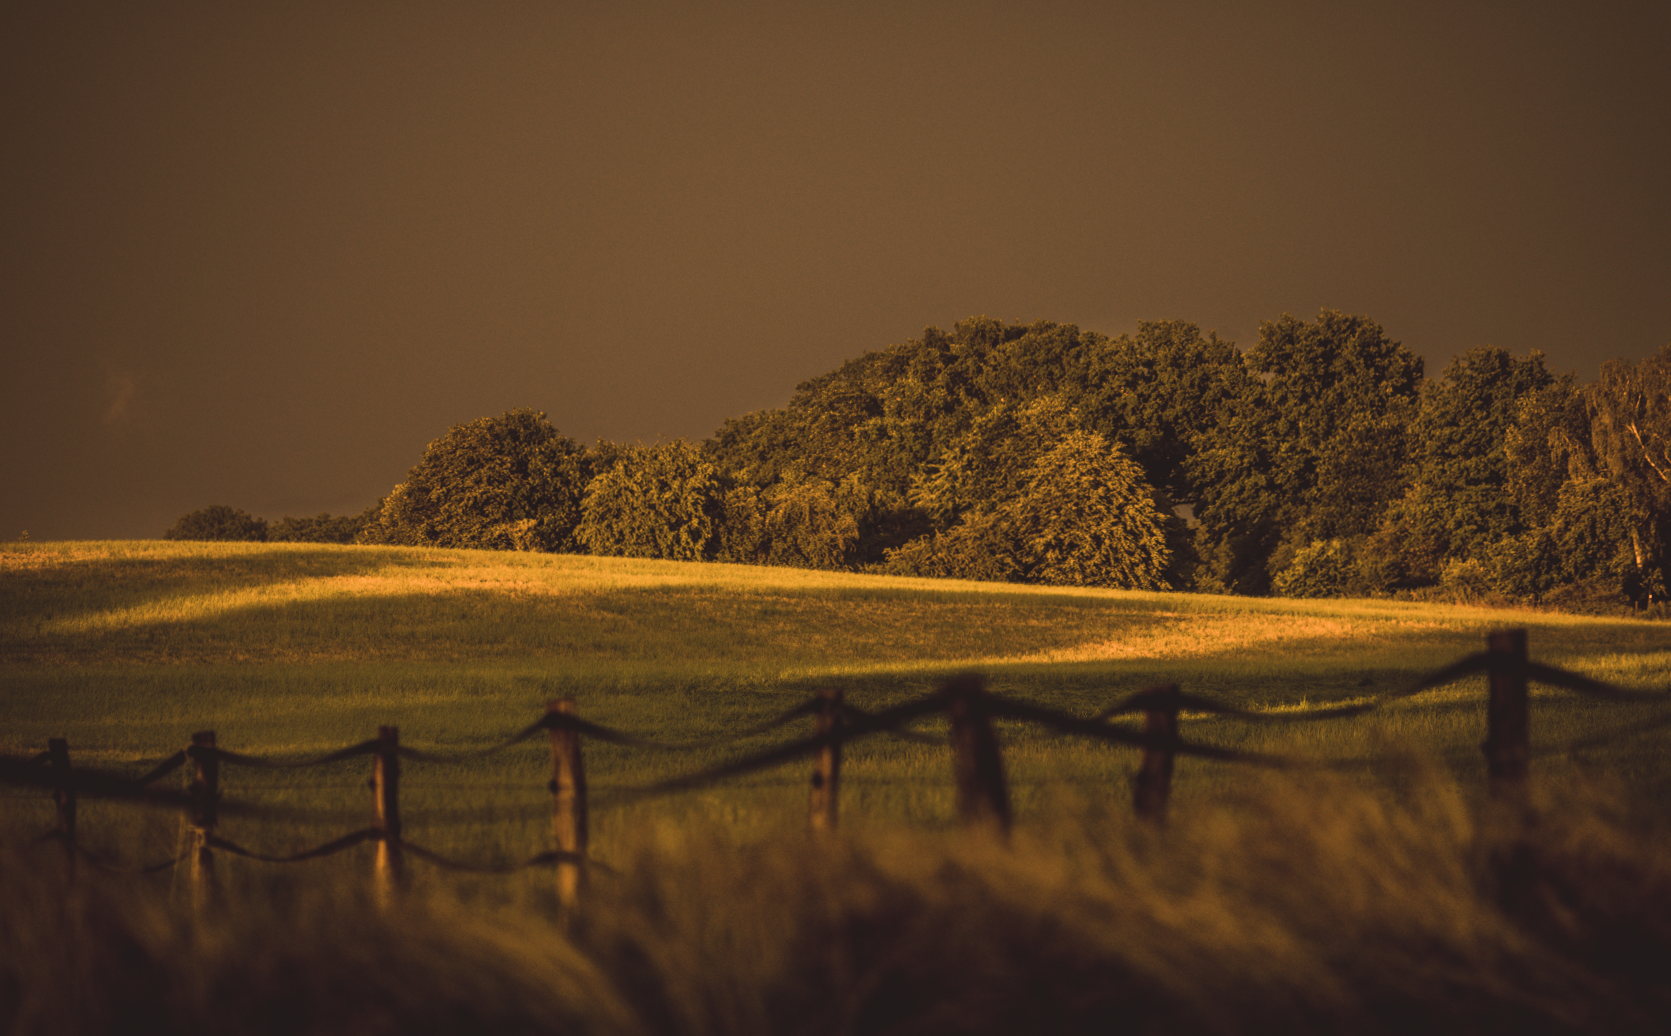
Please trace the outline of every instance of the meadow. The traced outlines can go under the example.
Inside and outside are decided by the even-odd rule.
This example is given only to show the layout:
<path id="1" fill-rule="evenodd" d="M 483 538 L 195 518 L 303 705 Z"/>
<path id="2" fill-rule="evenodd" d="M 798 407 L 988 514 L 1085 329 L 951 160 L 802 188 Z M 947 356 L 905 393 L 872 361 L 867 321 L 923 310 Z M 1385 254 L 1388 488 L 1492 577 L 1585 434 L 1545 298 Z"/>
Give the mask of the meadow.
<path id="1" fill-rule="evenodd" d="M 224 869 L 241 907 L 206 923 L 180 908 L 171 877 L 67 879 L 29 835 L 52 825 L 52 804 L 36 791 L 3 788 L 7 966 L 17 1032 L 52 1023 L 86 1030 L 132 1010 L 185 1029 L 212 1013 L 226 1031 L 336 1031 L 339 1011 L 377 1031 L 452 1031 L 470 1024 L 628 1032 L 1063 1031 L 1257 1031 L 1265 1019 L 1298 1031 L 1395 1031 L 1412 1021 L 1457 1031 L 1656 1029 L 1671 997 L 1635 954 L 1671 951 L 1667 731 L 1647 726 L 1663 706 L 1604 702 L 1533 688 L 1534 825 L 1497 818 L 1483 793 L 1484 677 L 1475 676 L 1349 719 L 1273 726 L 1186 715 L 1184 735 L 1206 743 L 1356 764 L 1300 777 L 1181 759 L 1170 828 L 1158 833 L 1131 821 L 1129 784 L 1137 754 L 1008 723 L 999 730 L 1018 815 L 1013 846 L 992 846 L 957 831 L 946 748 L 879 737 L 847 747 L 838 838 L 808 838 L 805 763 L 663 798 L 636 800 L 623 792 L 809 732 L 810 724 L 673 753 L 587 742 L 595 857 L 613 867 L 566 929 L 556 923 L 547 874 L 461 879 L 415 867 L 417 892 L 398 918 L 364 901 L 369 847 L 291 869 L 229 860 Z M 76 764 L 136 775 L 205 728 L 235 752 L 300 760 L 400 726 L 403 744 L 447 753 L 486 748 L 538 718 L 547 699 L 573 697 L 583 718 L 660 741 L 710 738 L 764 722 L 830 685 L 867 711 L 901 703 L 959 672 L 983 672 L 992 691 L 1087 717 L 1136 689 L 1165 681 L 1240 707 L 1294 714 L 1397 692 L 1511 625 L 1528 628 L 1532 659 L 1644 691 L 1671 684 L 1671 623 L 1384 601 L 1295 601 L 914 580 L 739 566 L 401 548 L 134 542 L 3 545 L 0 558 L 0 753 L 27 757 L 65 736 Z M 408 764 L 404 794 L 408 839 L 449 855 L 484 862 L 520 861 L 549 845 L 548 759 L 539 739 L 465 765 Z M 370 806 L 364 759 L 294 774 L 227 768 L 225 797 L 308 814 L 283 824 L 229 817 L 222 832 L 260 852 L 289 852 L 364 825 Z M 148 863 L 177 851 L 181 824 L 165 811 L 91 801 L 82 805 L 82 840 L 112 862 Z M 1504 846 L 1535 853 L 1545 880 L 1510 911 L 1491 862 Z M 86 946 L 67 956 L 48 937 L 69 911 Z M 112 982 L 124 951 L 156 974 L 150 985 Z M 304 988 L 300 1019 L 267 1018 L 288 983 Z M 110 995 L 61 1003 L 50 993 L 93 983 Z M 1608 744 L 1567 754 L 1559 745 L 1611 730 Z"/>

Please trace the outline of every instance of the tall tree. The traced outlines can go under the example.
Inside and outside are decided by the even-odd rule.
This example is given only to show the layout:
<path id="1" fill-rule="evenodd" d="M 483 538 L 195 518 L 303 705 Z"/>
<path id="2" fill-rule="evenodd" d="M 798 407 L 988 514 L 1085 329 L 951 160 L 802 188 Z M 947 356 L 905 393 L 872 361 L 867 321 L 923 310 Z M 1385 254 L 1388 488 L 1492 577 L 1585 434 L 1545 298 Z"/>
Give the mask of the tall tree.
<path id="1" fill-rule="evenodd" d="M 1236 346 L 1209 332 L 1204 337 L 1196 324 L 1183 321 L 1142 321 L 1136 335 L 1092 341 L 1082 378 L 1064 385 L 1062 397 L 1085 415 L 1086 426 L 1120 443 L 1143 468 L 1147 481 L 1177 503 L 1195 503 L 1199 490 L 1189 476 L 1188 461 L 1203 441 L 1211 441 L 1228 404 L 1245 392 L 1246 370 Z"/>
<path id="2" fill-rule="evenodd" d="M 1249 376 L 1212 437 L 1186 467 L 1201 496 L 1197 510 L 1207 583 L 1232 592 L 1262 594 L 1299 549 L 1314 541 L 1363 535 L 1373 530 L 1385 505 L 1403 492 L 1408 444 L 1403 430 L 1413 415 L 1422 375 L 1422 360 L 1387 337 L 1380 325 L 1366 317 L 1323 311 L 1314 322 L 1287 316 L 1261 323 L 1258 342 L 1244 356 Z"/>
<path id="3" fill-rule="evenodd" d="M 1445 562 L 1479 555 L 1489 547 L 1521 533 L 1529 526 L 1509 487 L 1514 468 L 1507 447 L 1521 412 L 1521 402 L 1548 388 L 1555 380 L 1537 351 L 1521 359 L 1498 347 L 1478 347 L 1456 357 L 1438 380 L 1426 381 L 1410 432 L 1411 487 L 1387 511 L 1369 551 L 1383 583 L 1390 586 L 1415 586 L 1435 583 Z"/>
<path id="4" fill-rule="evenodd" d="M 1503 449 L 1508 466 L 1507 489 L 1527 524 L 1534 527 L 1549 524 L 1557 510 L 1563 485 L 1571 481 L 1585 482 L 1604 475 L 1591 443 L 1589 405 L 1575 374 L 1569 373 L 1553 378 L 1550 383 L 1522 397 L 1517 404 L 1514 423 L 1505 431 Z"/>
<path id="5" fill-rule="evenodd" d="M 1070 431 L 1034 464 L 1026 491 L 1001 509 L 1017 543 L 1020 566 L 1028 580 L 1047 584 L 1091 586 L 1131 589 L 1167 589 L 1168 556 L 1164 517 L 1154 506 L 1153 492 L 1144 480 L 1141 468 L 1098 432 Z"/>
<path id="6" fill-rule="evenodd" d="M 914 480 L 911 499 L 947 525 L 973 509 L 994 507 L 1022 495 L 1041 456 L 1072 432 L 1083 430 L 1081 416 L 1057 396 L 1045 396 L 1025 403 L 1004 401 L 976 417 L 967 431 L 941 451 L 936 462 L 925 467 Z"/>
<path id="7" fill-rule="evenodd" d="M 1671 343 L 1658 353 L 1635 364 L 1620 359 L 1603 364 L 1598 380 L 1585 392 L 1591 416 L 1591 440 L 1594 450 L 1627 503 L 1636 563 L 1642 581 L 1641 592 L 1647 600 L 1665 600 L 1671 588 L 1671 558 L 1667 558 L 1671 545 Z"/>

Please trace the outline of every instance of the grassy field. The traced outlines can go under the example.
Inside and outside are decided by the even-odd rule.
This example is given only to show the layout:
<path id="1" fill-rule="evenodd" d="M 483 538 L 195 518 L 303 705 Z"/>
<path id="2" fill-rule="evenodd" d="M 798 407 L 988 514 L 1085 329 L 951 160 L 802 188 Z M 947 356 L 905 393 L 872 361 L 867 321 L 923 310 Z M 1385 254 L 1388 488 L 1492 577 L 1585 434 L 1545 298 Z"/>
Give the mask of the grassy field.
<path id="1" fill-rule="evenodd" d="M 574 696 L 584 718 L 665 741 L 707 737 L 763 722 L 830 684 L 867 710 L 898 703 L 963 670 L 985 672 L 993 690 L 1086 716 L 1139 687 L 1167 681 L 1245 707 L 1298 710 L 1374 698 L 1480 647 L 1489 629 L 1528 626 L 1533 658 L 1645 690 L 1671 685 L 1671 624 L 1375 601 L 1288 601 L 925 581 L 752 567 L 483 552 L 313 546 L 135 542 L 9 545 L 0 557 L 0 750 L 29 755 L 63 735 L 82 764 L 134 769 L 185 744 L 194 730 L 216 729 L 221 746 L 253 754 L 305 758 L 372 736 L 380 723 L 400 724 L 404 744 L 450 751 L 486 747 L 537 718 L 547 698 Z M 1327 758 L 1433 758 L 1473 789 L 1482 782 L 1483 678 L 1475 677 L 1360 719 L 1272 729 L 1205 717 L 1185 719 L 1188 736 L 1219 744 Z M 512 856 L 540 842 L 539 823 L 496 839 L 461 815 L 537 813 L 544 798 L 544 747 L 537 742 L 464 768 L 409 767 L 408 813 L 415 840 Z M 953 811 L 945 750 L 880 739 L 849 751 L 843 802 L 849 821 L 946 823 Z M 1019 727 L 1003 731 L 1018 808 L 1026 819 L 1067 789 L 1122 798 L 1135 755 Z M 797 733 L 805 725 L 759 739 L 676 754 L 588 745 L 601 852 L 613 833 L 608 791 L 700 768 Z M 804 765 L 627 811 L 624 816 L 696 814 L 730 821 L 803 808 Z M 364 815 L 363 762 L 287 776 L 229 771 L 228 794 L 338 809 L 350 820 Z M 1534 748 L 1636 722 L 1655 708 L 1590 702 L 1561 691 L 1534 691 Z M 1588 752 L 1575 764 L 1620 775 L 1655 800 L 1671 783 L 1663 731 Z M 1182 762 L 1176 789 L 1183 805 L 1246 779 L 1222 764 Z M 1364 780 L 1395 780 L 1398 768 L 1366 767 Z M 1576 763 L 1559 757 L 1538 764 L 1564 772 Z M 426 815 L 446 817 L 446 830 L 425 830 Z"/>
<path id="2" fill-rule="evenodd" d="M 1364 761 L 1337 774 L 1286 778 L 1185 759 L 1178 766 L 1173 823 L 1164 838 L 1131 822 L 1128 785 L 1136 754 L 1008 725 L 1001 732 L 1019 820 L 1013 849 L 973 843 L 956 832 L 946 749 L 882 738 L 848 748 L 840 840 L 810 842 L 804 832 L 806 764 L 645 803 L 618 792 L 809 732 L 809 721 L 749 740 L 673 754 L 587 743 L 596 856 L 616 867 L 568 936 L 551 928 L 548 878 L 447 880 L 416 865 L 424 896 L 397 922 L 358 899 L 369 848 L 299 867 L 229 866 L 246 906 L 205 926 L 168 904 L 169 876 L 66 886 L 26 837 L 51 825 L 52 807 L 38 792 L 4 789 L 3 873 L 0 1014 L 16 999 L 8 1031 L 99 1028 L 124 1012 L 151 1012 L 181 1030 L 336 1031 L 335 1004 L 376 1031 L 453 1031 L 462 1026 L 624 1032 L 1109 1031 L 1257 1031 L 1268 1018 L 1294 1031 L 1658 1029 L 1671 1002 L 1666 982 L 1634 955 L 1671 952 L 1670 733 L 1651 729 L 1578 754 L 1535 758 L 1537 825 L 1501 824 L 1483 807 L 1484 678 L 1476 676 L 1353 719 L 1272 727 L 1186 716 L 1188 738 L 1305 757 Z M 1084 715 L 1159 681 L 1245 707 L 1294 712 L 1391 693 L 1482 645 L 1488 630 L 1527 626 L 1534 659 L 1644 690 L 1671 685 L 1671 623 L 1376 601 L 1286 601 L 910 580 L 748 567 L 419 549 L 134 542 L 3 545 L 0 563 L 0 753 L 31 756 L 62 735 L 78 764 L 135 773 L 209 728 L 233 751 L 302 759 L 400 725 L 403 744 L 448 751 L 487 747 L 538 717 L 546 700 L 571 695 L 591 721 L 666 741 L 705 737 L 756 725 L 832 684 L 866 710 L 896 704 L 973 669 L 997 692 Z M 464 766 L 407 765 L 407 838 L 438 851 L 483 862 L 521 859 L 547 846 L 547 751 L 538 740 Z M 227 819 L 222 833 L 258 851 L 288 852 L 364 825 L 371 806 L 363 760 L 287 774 L 227 768 L 227 799 L 310 810 L 310 823 Z M 146 863 L 176 851 L 177 817 L 91 801 L 83 805 L 83 840 L 111 858 Z M 1650 720 L 1663 706 L 1605 703 L 1534 689 L 1533 750 Z M 104 982 L 139 960 L 155 980 L 54 1007 L 53 992 Z M 1503 853 L 1535 857 L 1536 891 L 1499 888 Z M 231 1017 L 297 995 L 301 1021 L 266 1026 Z M 65 957 L 48 935 L 72 913 L 87 947 Z"/>

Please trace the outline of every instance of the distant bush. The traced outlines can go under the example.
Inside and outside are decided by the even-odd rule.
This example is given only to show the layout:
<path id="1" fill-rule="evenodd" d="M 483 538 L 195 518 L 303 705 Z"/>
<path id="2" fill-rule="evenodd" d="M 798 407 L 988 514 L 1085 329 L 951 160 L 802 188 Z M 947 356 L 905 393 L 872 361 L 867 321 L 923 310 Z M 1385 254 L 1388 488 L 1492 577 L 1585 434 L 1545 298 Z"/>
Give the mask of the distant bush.
<path id="1" fill-rule="evenodd" d="M 184 515 L 162 536 L 166 540 L 199 541 L 245 541 L 264 542 L 269 539 L 269 530 L 267 521 L 230 506 L 216 504 Z"/>
<path id="2" fill-rule="evenodd" d="M 715 560 L 829 570 L 851 570 L 868 503 L 867 495 L 853 476 L 839 483 L 814 475 L 791 471 L 780 481 L 766 489 L 746 484 L 724 491 L 719 502 L 715 539 L 710 551 Z"/>
<path id="3" fill-rule="evenodd" d="M 353 542 L 365 523 L 364 515 L 332 516 L 326 512 L 311 518 L 295 518 L 286 516 L 269 527 L 266 539 L 272 542 L 303 542 L 348 544 Z"/>

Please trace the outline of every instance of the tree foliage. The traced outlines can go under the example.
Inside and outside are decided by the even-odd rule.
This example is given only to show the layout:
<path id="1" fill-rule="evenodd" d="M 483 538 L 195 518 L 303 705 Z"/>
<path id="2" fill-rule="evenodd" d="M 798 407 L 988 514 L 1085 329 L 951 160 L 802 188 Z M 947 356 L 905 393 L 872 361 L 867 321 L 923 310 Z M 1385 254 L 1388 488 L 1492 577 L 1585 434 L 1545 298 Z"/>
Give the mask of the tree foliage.
<path id="1" fill-rule="evenodd" d="M 874 562 L 921 535 L 947 532 L 973 506 L 1010 490 L 1035 457 L 987 455 L 967 437 L 979 428 L 987 446 L 1009 441 L 1006 425 L 1041 398 L 1074 415 L 1073 426 L 1101 433 L 1143 466 L 1145 481 L 1170 499 L 1193 500 L 1195 491 L 1185 463 L 1198 438 L 1216 429 L 1223 402 L 1238 391 L 1243 367 L 1234 346 L 1183 322 L 1145 322 L 1134 337 L 1109 338 L 1057 323 L 1007 324 L 981 316 L 960 322 L 949 332 L 930 327 L 917 339 L 863 355 L 799 386 L 787 407 L 728 420 L 704 447 L 712 462 L 730 477 L 763 490 L 792 475 L 861 485 L 871 499 L 850 557 L 858 566 Z"/>
<path id="2" fill-rule="evenodd" d="M 1400 499 L 1390 504 L 1372 542 L 1369 561 L 1388 587 L 1412 587 L 1436 583 L 1446 562 L 1476 555 L 1491 545 L 1522 534 L 1528 526 L 1511 488 L 1516 466 L 1508 445 L 1523 411 L 1522 403 L 1549 389 L 1555 382 L 1538 352 L 1519 360 L 1503 348 L 1481 347 L 1457 357 L 1438 380 L 1426 382 L 1410 432 L 1411 484 Z"/>
<path id="3" fill-rule="evenodd" d="M 1641 593 L 1647 600 L 1665 600 L 1671 586 L 1671 470 L 1671 344 L 1636 364 L 1619 359 L 1603 364 L 1598 381 L 1587 388 L 1586 397 L 1591 418 L 1591 440 L 1596 456 L 1625 501 Z"/>
<path id="4" fill-rule="evenodd" d="M 317 516 L 297 518 L 286 516 L 269 527 L 267 539 L 274 542 L 303 542 L 348 544 L 353 543 L 362 530 L 366 522 L 365 515 L 332 516 L 326 512 Z"/>
<path id="5" fill-rule="evenodd" d="M 1186 466 L 1200 496 L 1195 512 L 1201 522 L 1202 560 L 1210 587 L 1241 593 L 1263 593 L 1300 548 L 1316 541 L 1359 536 L 1373 531 L 1388 503 L 1405 490 L 1409 423 L 1414 414 L 1422 376 L 1422 361 L 1389 337 L 1370 318 L 1326 311 L 1310 323 L 1288 315 L 1260 324 L 1259 341 L 1245 356 L 1246 374 L 1239 394 L 1226 403 L 1227 415 Z"/>
<path id="6" fill-rule="evenodd" d="M 1503 449 L 1509 468 L 1507 490 L 1528 526 L 1546 525 L 1554 516 L 1564 486 L 1570 481 L 1586 482 L 1603 474 L 1590 442 L 1590 416 L 1584 393 L 1573 374 L 1567 373 L 1519 399 L 1514 422 L 1504 433 Z"/>
<path id="7" fill-rule="evenodd" d="M 162 535 L 165 540 L 200 541 L 246 541 L 263 542 L 269 539 L 268 523 L 263 519 L 226 505 L 215 504 L 183 515 Z"/>
<path id="8" fill-rule="evenodd" d="M 1000 509 L 1016 539 L 1022 568 L 1028 580 L 1055 585 L 1097 586 L 1127 589 L 1166 589 L 1165 573 L 1168 561 L 1162 515 L 1158 513 L 1140 467 L 1100 433 L 1077 431 L 1068 433 L 1033 466 L 1026 491 Z"/>
<path id="9" fill-rule="evenodd" d="M 1440 588 L 1452 596 L 1483 594 L 1508 601 L 1573 603 L 1586 607 L 1649 602 L 1665 594 L 1671 490 L 1659 469 L 1671 444 L 1671 350 L 1634 364 L 1619 360 L 1604 366 L 1599 381 L 1581 389 L 1573 375 L 1551 376 L 1536 353 L 1520 362 L 1497 350 L 1474 350 L 1454 363 L 1444 383 L 1430 388 L 1417 429 L 1427 445 L 1417 482 L 1391 513 L 1377 540 L 1400 534 L 1420 539 L 1419 551 L 1401 544 L 1403 560 L 1423 551 L 1424 565 L 1406 565 L 1429 579 L 1438 567 Z"/>
<path id="10" fill-rule="evenodd" d="M 453 427 L 427 447 L 422 458 L 385 500 L 377 516 L 359 536 L 362 542 L 465 548 L 531 550 L 564 552 L 576 550 L 575 530 L 580 520 L 581 497 L 589 477 L 592 463 L 583 447 L 561 434 L 538 411 L 519 409 Z"/>
<path id="11" fill-rule="evenodd" d="M 1080 415 L 1055 396 L 1045 396 L 1026 403 L 1003 401 L 975 418 L 968 430 L 941 451 L 936 462 L 924 467 L 912 484 L 911 501 L 948 525 L 975 507 L 1000 505 L 1026 493 L 1037 463 L 1054 445 L 1081 428 Z"/>
<path id="12" fill-rule="evenodd" d="M 247 538 L 341 541 L 360 527 L 356 541 L 540 550 L 1110 587 L 1181 588 L 1304 596 L 1379 593 L 1611 604 L 1664 597 L 1671 574 L 1671 348 L 1638 363 L 1611 362 L 1592 386 L 1548 372 L 1540 355 L 1474 348 L 1427 381 L 1420 361 L 1368 317 L 1325 310 L 1312 321 L 1286 315 L 1264 324 L 1246 352 L 1185 321 L 1149 321 L 1115 339 L 1056 322 L 1007 323 L 979 316 L 861 356 L 798 385 L 787 406 L 728 419 L 701 448 L 682 441 L 647 447 L 600 442 L 589 452 L 558 433 L 537 411 L 518 410 L 451 428 L 386 498 L 359 517 L 286 518 L 273 527 L 225 507 L 183 517 L 170 537 Z"/>
<path id="13" fill-rule="evenodd" d="M 972 428 L 957 456 L 984 457 L 977 447 L 985 443 L 992 455 L 1023 464 L 1018 473 L 999 473 L 974 463 L 940 471 L 924 492 L 958 502 L 968 498 L 956 488 L 961 484 L 998 483 L 992 494 L 964 510 L 955 526 L 891 552 L 890 569 L 904 574 L 1134 589 L 1163 589 L 1169 558 L 1163 521 L 1140 467 L 1101 434 L 1063 426 L 1073 414 L 1052 401 L 1042 401 Z M 1059 427 L 1053 439 L 1039 440 L 1036 431 Z"/>
<path id="14" fill-rule="evenodd" d="M 871 511 L 872 497 L 853 476 L 839 483 L 792 471 L 767 489 L 745 484 L 733 487 L 722 494 L 715 560 L 829 570 L 847 570 L 855 567 L 855 548 Z"/>
<path id="15" fill-rule="evenodd" d="M 586 488 L 576 537 L 592 554 L 691 561 L 709 559 L 719 546 L 715 528 L 724 513 L 724 489 L 713 467 L 696 447 L 682 439 L 653 446 L 617 445 L 610 447 L 602 468 Z"/>
<path id="16" fill-rule="evenodd" d="M 1347 596 L 1362 592 L 1364 587 L 1356 550 L 1352 541 L 1334 538 L 1314 542 L 1297 551 L 1291 563 L 1273 579 L 1273 590 L 1278 596 L 1303 598 L 1326 598 Z"/>
<path id="17" fill-rule="evenodd" d="M 1203 442 L 1213 440 L 1228 405 L 1246 391 L 1247 371 L 1235 346 L 1185 321 L 1144 321 L 1136 335 L 1098 341 L 1091 350 L 1083 384 L 1065 383 L 1059 392 L 1064 400 L 1085 416 L 1087 427 L 1120 444 L 1143 469 L 1148 483 L 1180 503 L 1194 503 L 1200 494 L 1187 463 Z"/>
<path id="18" fill-rule="evenodd" d="M 868 506 L 867 493 L 853 475 L 839 483 L 795 473 L 779 482 L 765 496 L 761 559 L 768 564 L 821 569 L 849 568 Z"/>
<path id="19" fill-rule="evenodd" d="M 1024 581 L 1027 573 L 1020 560 L 1020 551 L 1007 515 L 999 510 L 970 513 L 949 529 L 923 535 L 889 551 L 884 571 L 898 575 L 1000 582 Z"/>

